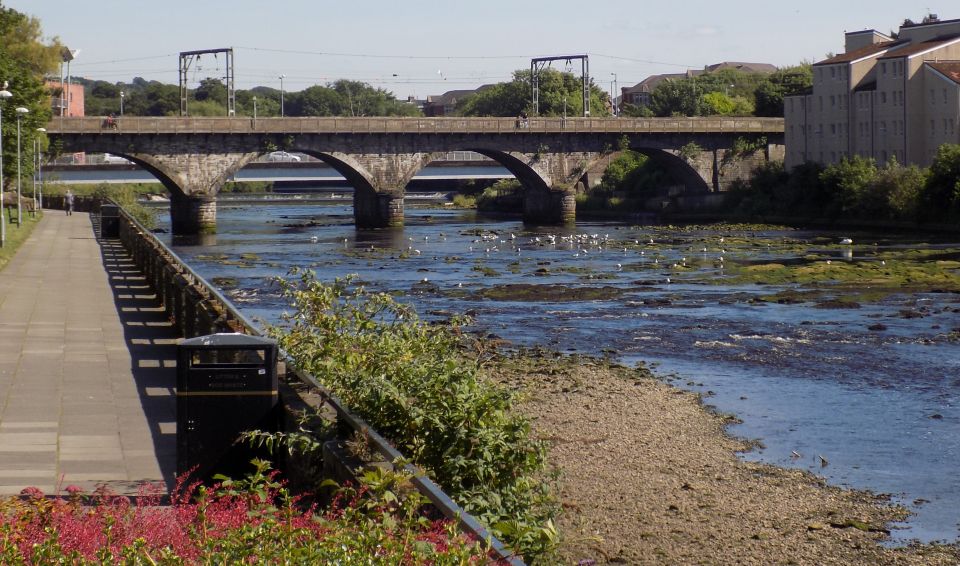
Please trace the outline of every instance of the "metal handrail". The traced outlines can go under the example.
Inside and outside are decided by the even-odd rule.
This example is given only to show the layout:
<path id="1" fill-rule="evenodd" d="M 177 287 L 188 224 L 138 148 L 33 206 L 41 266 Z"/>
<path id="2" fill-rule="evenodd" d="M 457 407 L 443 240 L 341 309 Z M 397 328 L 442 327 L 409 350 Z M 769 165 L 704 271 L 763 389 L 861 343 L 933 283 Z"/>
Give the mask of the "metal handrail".
<path id="1" fill-rule="evenodd" d="M 102 117 L 73 117 L 54 120 L 47 125 L 48 135 L 77 134 L 128 135 L 189 134 L 373 134 L 401 133 L 408 134 L 469 133 L 495 134 L 566 133 L 604 133 L 619 134 L 642 133 L 733 133 L 756 134 L 784 132 L 784 120 L 780 118 L 756 117 L 604 118 L 581 118 L 543 117 L 531 118 L 522 124 L 515 118 L 491 117 L 480 118 L 452 117 L 414 118 L 380 117 L 305 117 L 259 118 L 255 121 L 247 117 L 153 117 L 127 116 L 115 120 L 115 126 L 106 127 Z"/>
<path id="2" fill-rule="evenodd" d="M 350 426 L 352 430 L 364 436 L 378 453 L 392 463 L 405 462 L 401 468 L 411 475 L 411 481 L 426 498 L 448 519 L 456 520 L 461 529 L 487 543 L 498 558 L 513 566 L 525 566 L 523 560 L 512 552 L 480 522 L 453 500 L 431 479 L 415 466 L 407 462 L 402 453 L 370 426 L 365 420 L 351 412 L 336 395 L 309 373 L 295 367 L 292 373 L 300 380 L 317 389 L 322 398 L 336 411 L 337 417 Z M 167 256 L 174 267 L 194 279 L 194 284 L 200 287 L 217 301 L 225 312 L 239 323 L 248 335 L 263 336 L 261 330 L 232 304 L 228 299 L 187 264 L 182 259 L 136 219 L 118 205 L 121 217 L 135 228 L 140 235 L 148 240 Z M 280 348 L 280 355 L 287 363 L 294 360 Z"/>

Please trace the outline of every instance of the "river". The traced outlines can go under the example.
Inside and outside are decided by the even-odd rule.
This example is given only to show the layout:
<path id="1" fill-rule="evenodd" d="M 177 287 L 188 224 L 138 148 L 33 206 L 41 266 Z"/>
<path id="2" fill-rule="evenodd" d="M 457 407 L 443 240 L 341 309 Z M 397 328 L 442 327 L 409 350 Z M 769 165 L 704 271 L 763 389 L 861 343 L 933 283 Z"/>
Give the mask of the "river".
<path id="1" fill-rule="evenodd" d="M 295 266 L 315 269 L 323 280 L 355 273 L 373 289 L 400 293 L 426 318 L 469 312 L 481 332 L 517 345 L 540 345 L 560 351 L 613 356 L 627 364 L 644 363 L 677 386 L 702 393 L 706 403 L 743 421 L 730 427 L 731 434 L 761 441 L 761 446 L 742 458 L 809 470 L 835 484 L 886 493 L 915 513 L 907 522 L 894 526 L 893 541 L 956 541 L 960 514 L 960 294 L 909 291 L 843 308 L 824 308 L 843 298 L 821 290 L 815 299 L 774 301 L 760 299 L 784 291 L 803 293 L 808 289 L 795 283 L 765 284 L 726 282 L 733 267 L 774 262 L 881 262 L 883 257 L 933 249 L 955 254 L 960 242 L 907 235 L 768 230 L 673 230 L 608 222 L 579 222 L 576 228 L 529 230 L 518 219 L 480 218 L 473 212 L 442 208 L 406 208 L 406 227 L 395 231 L 355 231 L 350 205 L 219 203 L 217 236 L 204 245 L 173 245 L 176 252 L 209 281 L 217 282 L 247 315 L 275 322 L 284 306 L 268 281 Z M 571 287 L 580 290 L 580 300 L 568 300 Z M 852 245 L 836 245 L 845 236 L 855 240 Z M 554 292 L 557 300 L 542 300 Z"/>

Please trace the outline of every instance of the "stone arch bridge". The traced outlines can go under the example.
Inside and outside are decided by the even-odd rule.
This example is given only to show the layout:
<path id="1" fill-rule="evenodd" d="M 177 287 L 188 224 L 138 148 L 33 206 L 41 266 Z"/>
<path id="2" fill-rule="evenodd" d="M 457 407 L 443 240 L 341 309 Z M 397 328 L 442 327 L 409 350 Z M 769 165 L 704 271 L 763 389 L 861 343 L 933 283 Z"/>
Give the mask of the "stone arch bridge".
<path id="1" fill-rule="evenodd" d="M 761 161 L 783 158 L 783 119 L 770 118 L 532 118 L 525 124 L 511 118 L 366 118 L 124 117 L 109 129 L 101 118 L 55 118 L 46 129 L 53 145 L 60 152 L 105 152 L 128 158 L 157 177 L 171 193 L 171 222 L 175 234 L 207 233 L 216 231 L 216 194 L 237 171 L 265 153 L 279 149 L 314 155 L 338 171 L 354 187 L 354 214 L 357 228 L 400 226 L 403 222 L 403 188 L 420 169 L 451 151 L 474 151 L 496 160 L 517 178 L 524 188 L 524 221 L 545 224 L 571 223 L 575 217 L 575 192 L 578 187 L 594 185 L 618 150 L 629 148 L 646 154 L 667 167 L 689 195 L 724 191 L 734 179 L 743 178 Z M 744 139 L 754 151 L 744 154 Z"/>

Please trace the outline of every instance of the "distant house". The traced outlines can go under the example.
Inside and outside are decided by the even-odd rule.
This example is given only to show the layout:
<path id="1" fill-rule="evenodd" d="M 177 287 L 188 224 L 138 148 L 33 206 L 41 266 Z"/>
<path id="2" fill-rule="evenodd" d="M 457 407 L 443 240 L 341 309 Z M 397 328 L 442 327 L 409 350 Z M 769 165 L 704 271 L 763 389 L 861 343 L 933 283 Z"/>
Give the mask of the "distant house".
<path id="1" fill-rule="evenodd" d="M 51 98 L 50 104 L 53 117 L 85 117 L 85 101 L 84 88 L 82 84 L 68 83 L 61 84 L 61 81 L 47 80 L 45 86 Z M 85 162 L 85 152 L 78 152 L 60 157 L 70 163 L 81 164 Z"/>
<path id="2" fill-rule="evenodd" d="M 784 98 L 785 120 L 786 166 L 791 167 L 807 161 L 830 165 L 853 155 L 871 158 L 882 164 L 893 158 L 902 164 L 930 165 L 940 144 L 960 142 L 960 20 L 942 21 L 932 14 L 919 23 L 906 21 L 895 38 L 874 30 L 845 33 L 845 53 L 814 63 L 812 92 Z"/>
<path id="3" fill-rule="evenodd" d="M 652 93 L 660 83 L 666 80 L 678 80 L 692 78 L 706 73 L 710 73 L 728 69 L 733 69 L 747 73 L 770 74 L 776 71 L 777 67 L 771 64 L 763 63 L 737 62 L 723 62 L 705 66 L 703 70 L 689 70 L 684 73 L 677 73 L 652 75 L 632 87 L 625 87 L 621 89 L 621 97 L 622 103 L 631 104 L 637 106 L 650 106 Z"/>
<path id="4" fill-rule="evenodd" d="M 659 84 L 667 80 L 677 80 L 690 78 L 702 74 L 704 71 L 694 70 L 689 70 L 684 73 L 660 74 L 652 75 L 632 87 L 625 87 L 621 88 L 621 104 L 629 104 L 637 106 L 649 106 L 651 101 L 651 96 L 653 92 Z"/>
<path id="5" fill-rule="evenodd" d="M 424 115 L 430 117 L 446 116 L 454 114 L 458 103 L 465 98 L 492 87 L 496 85 L 488 84 L 480 86 L 476 89 L 454 90 L 450 91 L 438 96 L 428 96 L 422 108 Z"/>
<path id="6" fill-rule="evenodd" d="M 61 82 L 49 80 L 45 84 L 48 92 L 51 96 L 51 107 L 53 112 L 53 116 L 60 116 L 62 111 L 62 115 L 66 117 L 81 117 L 85 115 L 85 106 L 84 89 L 83 85 L 71 83 L 72 84 L 63 83 L 61 88 Z"/>

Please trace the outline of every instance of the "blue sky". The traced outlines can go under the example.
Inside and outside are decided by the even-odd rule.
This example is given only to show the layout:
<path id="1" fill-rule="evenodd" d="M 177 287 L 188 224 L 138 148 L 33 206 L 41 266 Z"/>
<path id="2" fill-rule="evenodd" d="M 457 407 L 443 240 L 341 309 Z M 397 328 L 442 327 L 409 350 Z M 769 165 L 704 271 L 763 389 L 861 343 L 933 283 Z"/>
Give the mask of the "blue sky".
<path id="1" fill-rule="evenodd" d="M 346 77 L 388 89 L 401 99 L 409 95 L 420 97 L 507 80 L 514 70 L 529 67 L 531 57 L 589 53 L 591 77 L 606 90 L 616 76 L 618 86 L 631 86 L 651 74 L 681 71 L 723 61 L 766 62 L 781 66 L 822 59 L 826 53 L 843 51 L 843 32 L 872 28 L 885 32 L 898 27 L 905 17 L 918 20 L 931 11 L 943 19 L 960 18 L 960 7 L 952 0 L 875 0 L 863 2 L 807 0 L 806 7 L 775 1 L 676 0 L 672 2 L 540 0 L 493 0 L 466 2 L 427 0 L 390 1 L 264 0 L 91 0 L 83 3 L 60 0 L 5 0 L 3 5 L 40 18 L 46 36 L 59 37 L 68 47 L 81 50 L 71 67 L 72 75 L 117 82 L 137 77 L 177 84 L 178 52 L 225 47 L 235 48 L 236 87 L 280 86 L 279 75 L 284 74 L 284 90 L 296 90 Z M 191 82 L 224 75 L 224 61 L 206 56 L 190 76 Z"/>

